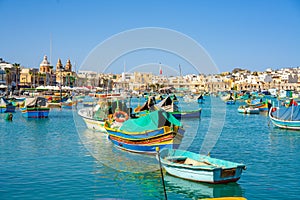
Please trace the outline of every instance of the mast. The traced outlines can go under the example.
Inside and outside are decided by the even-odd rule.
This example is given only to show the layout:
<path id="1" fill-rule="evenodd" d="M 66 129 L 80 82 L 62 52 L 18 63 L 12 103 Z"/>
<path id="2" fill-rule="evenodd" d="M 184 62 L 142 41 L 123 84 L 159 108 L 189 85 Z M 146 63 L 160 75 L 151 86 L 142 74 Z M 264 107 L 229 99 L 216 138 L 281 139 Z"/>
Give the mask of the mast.
<path id="1" fill-rule="evenodd" d="M 49 60 L 51 66 L 52 63 L 52 59 L 51 61 L 52 57 L 52 35 L 50 32 L 50 55 Z"/>
<path id="2" fill-rule="evenodd" d="M 180 77 L 182 77 L 181 65 L 179 63 L 179 67 Z"/>
<path id="3" fill-rule="evenodd" d="M 291 121 L 293 120 L 292 117 L 293 119 L 293 114 L 294 106 L 294 102 L 293 101 L 295 100 L 291 99 L 292 106 L 291 104 L 292 108 L 291 113 Z"/>

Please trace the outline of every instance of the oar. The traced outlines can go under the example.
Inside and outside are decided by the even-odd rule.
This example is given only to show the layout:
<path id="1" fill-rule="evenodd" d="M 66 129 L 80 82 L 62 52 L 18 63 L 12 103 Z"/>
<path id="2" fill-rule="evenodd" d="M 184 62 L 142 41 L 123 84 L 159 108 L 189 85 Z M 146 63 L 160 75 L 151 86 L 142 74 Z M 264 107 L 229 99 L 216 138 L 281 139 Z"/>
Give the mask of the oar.
<path id="1" fill-rule="evenodd" d="M 159 147 L 156 147 L 157 154 L 159 162 L 160 167 L 161 177 L 163 185 L 165 199 L 167 200 L 167 195 L 165 187 L 164 178 L 163 173 L 162 166 L 160 158 Z"/>

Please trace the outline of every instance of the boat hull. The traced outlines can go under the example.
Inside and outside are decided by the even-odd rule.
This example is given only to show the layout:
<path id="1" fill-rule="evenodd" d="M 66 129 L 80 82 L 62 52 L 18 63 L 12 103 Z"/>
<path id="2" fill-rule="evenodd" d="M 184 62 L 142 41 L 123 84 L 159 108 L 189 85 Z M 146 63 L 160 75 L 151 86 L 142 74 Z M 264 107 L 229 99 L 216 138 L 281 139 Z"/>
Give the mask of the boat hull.
<path id="1" fill-rule="evenodd" d="M 300 130 L 300 121 L 293 121 L 289 120 L 279 119 L 272 115 L 272 110 L 274 109 L 270 109 L 269 115 L 269 119 L 270 118 L 273 125 L 280 128 L 287 129 L 296 130 Z"/>
<path id="2" fill-rule="evenodd" d="M 106 129 L 104 127 L 105 122 L 103 121 L 93 119 L 85 118 L 83 116 L 83 119 L 88 129 L 89 129 L 102 132 L 106 133 Z"/>
<path id="3" fill-rule="evenodd" d="M 235 100 L 227 100 L 226 103 L 228 105 L 234 105 L 235 104 Z"/>
<path id="4" fill-rule="evenodd" d="M 0 113 L 16 112 L 15 111 L 16 106 L 11 105 L 7 105 L 4 107 L 0 107 Z"/>
<path id="5" fill-rule="evenodd" d="M 21 111 L 23 116 L 27 118 L 48 118 L 50 109 L 48 108 L 43 108 L 35 107 L 33 108 L 20 108 Z"/>
<path id="6" fill-rule="evenodd" d="M 237 171 L 235 171 L 236 175 L 227 178 L 221 177 L 221 169 L 212 171 L 199 170 L 195 172 L 195 170 L 191 170 L 183 168 L 179 168 L 169 167 L 168 166 L 163 168 L 171 175 L 188 180 L 198 182 L 208 183 L 219 184 L 223 183 L 236 182 L 240 179 L 240 175 L 242 174 L 242 170 L 241 168 Z"/>
<path id="7" fill-rule="evenodd" d="M 183 137 L 179 134 L 171 134 L 171 135 L 164 137 L 157 138 L 154 140 L 147 140 L 136 142 L 123 140 L 117 137 L 116 137 L 109 135 L 108 139 L 109 138 L 115 146 L 123 150 L 132 152 L 136 153 L 147 154 L 156 154 L 156 148 L 162 149 L 167 148 L 178 148 Z"/>
<path id="8" fill-rule="evenodd" d="M 238 110 L 239 113 L 250 114 L 259 114 L 260 110 L 257 108 L 251 108 L 239 107 Z"/>
<path id="9" fill-rule="evenodd" d="M 193 111 L 174 112 L 168 112 L 171 114 L 176 118 L 178 119 L 185 118 L 200 118 L 201 114 L 201 109 Z"/>
<path id="10" fill-rule="evenodd" d="M 104 128 L 105 120 L 95 119 L 90 116 L 92 116 L 91 112 L 89 115 L 89 111 L 92 112 L 92 110 L 90 109 L 82 109 L 78 111 L 78 114 L 81 116 L 85 123 L 88 129 L 89 129 L 106 133 L 106 129 Z"/>
<path id="11" fill-rule="evenodd" d="M 165 133 L 165 129 L 163 127 L 159 129 L 145 132 L 138 132 L 134 133 L 130 132 L 130 133 L 123 132 L 119 130 L 106 127 L 105 128 L 109 135 L 111 135 L 119 137 L 126 139 L 136 140 L 143 139 L 147 138 L 152 137 L 163 134 Z"/>
<path id="12" fill-rule="evenodd" d="M 199 182 L 211 183 L 216 184 L 222 183 L 235 182 L 239 180 L 241 176 L 243 169 L 245 169 L 245 165 L 241 164 L 214 158 L 207 156 L 202 155 L 191 152 L 180 150 L 168 149 L 164 149 L 160 151 L 160 158 L 162 165 L 169 174 L 183 179 Z"/>

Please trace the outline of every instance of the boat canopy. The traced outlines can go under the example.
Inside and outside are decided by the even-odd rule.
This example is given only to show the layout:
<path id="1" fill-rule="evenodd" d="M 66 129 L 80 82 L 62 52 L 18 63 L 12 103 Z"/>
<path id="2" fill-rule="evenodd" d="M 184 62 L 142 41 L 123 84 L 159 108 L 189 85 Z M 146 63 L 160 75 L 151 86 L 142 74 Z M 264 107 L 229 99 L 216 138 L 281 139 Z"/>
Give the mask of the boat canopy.
<path id="1" fill-rule="evenodd" d="M 5 99 L 6 98 L 1 97 L 0 102 L 0 106 L 5 106 L 10 104 L 12 104 Z"/>
<path id="2" fill-rule="evenodd" d="M 169 112 L 174 112 L 178 111 L 178 106 L 175 104 L 174 103 L 170 96 L 167 96 L 167 97 L 157 104 L 156 105 L 156 106 L 165 110 Z"/>
<path id="3" fill-rule="evenodd" d="M 165 111 L 160 109 L 149 113 L 148 115 L 135 119 L 131 119 L 124 122 L 122 126 L 120 128 L 121 131 L 132 132 L 140 132 L 152 130 L 155 130 L 161 127 L 166 126 L 176 125 L 177 126 L 182 126 L 180 122 L 171 114 L 170 114 Z"/>
<path id="4" fill-rule="evenodd" d="M 32 98 L 27 98 L 26 100 L 25 107 L 35 107 L 42 106 L 46 106 L 47 102 L 47 99 L 43 97 L 36 97 Z"/>
<path id="5" fill-rule="evenodd" d="M 141 106 L 139 106 L 134 109 L 134 112 L 150 111 L 154 111 L 159 109 L 155 106 L 156 102 L 155 97 L 151 96 L 149 96 L 147 101 Z"/>
<path id="6" fill-rule="evenodd" d="M 282 107 L 273 112 L 272 111 L 272 116 L 278 119 L 283 120 L 296 121 L 300 121 L 300 106 L 291 106 L 287 108 L 286 107 Z"/>

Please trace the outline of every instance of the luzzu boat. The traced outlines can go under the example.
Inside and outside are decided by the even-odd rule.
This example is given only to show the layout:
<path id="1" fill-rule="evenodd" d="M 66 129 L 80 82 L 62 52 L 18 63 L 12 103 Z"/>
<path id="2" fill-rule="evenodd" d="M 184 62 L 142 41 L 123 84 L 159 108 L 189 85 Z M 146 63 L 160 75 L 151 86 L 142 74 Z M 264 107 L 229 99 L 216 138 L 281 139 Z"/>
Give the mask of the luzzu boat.
<path id="1" fill-rule="evenodd" d="M 193 110 L 189 110 L 183 111 L 179 110 L 178 106 L 175 104 L 174 103 L 170 96 L 167 96 L 166 98 L 159 102 L 160 103 L 155 104 L 155 101 L 153 97 L 149 97 L 147 102 L 144 105 L 137 108 L 133 111 L 138 112 L 145 111 L 145 110 L 149 111 L 153 110 L 162 109 L 171 114 L 177 119 L 186 118 L 200 118 L 201 114 L 201 108 L 200 108 Z"/>
<path id="2" fill-rule="evenodd" d="M 247 99 L 249 100 L 245 100 L 245 101 L 247 105 L 256 107 L 262 105 L 262 100 L 260 99 Z"/>
<path id="3" fill-rule="evenodd" d="M 260 111 L 259 108 L 257 108 L 250 106 L 246 105 L 246 107 L 244 104 L 243 106 L 239 106 L 238 111 L 239 113 L 250 114 L 259 114 Z"/>
<path id="4" fill-rule="evenodd" d="M 107 136 L 112 142 L 115 145 L 119 148 L 123 150 L 132 152 L 136 153 L 149 154 L 155 154 L 156 152 L 156 147 L 159 147 L 160 149 L 167 148 L 178 148 L 183 136 L 179 134 L 173 133 L 166 133 L 168 134 L 163 134 L 156 137 L 142 139 L 134 141 L 130 140 L 125 140 L 119 137 L 116 137 L 112 135 Z"/>
<path id="5" fill-rule="evenodd" d="M 29 98 L 25 100 L 25 106 L 20 108 L 21 111 L 23 116 L 29 118 L 48 118 L 49 113 L 50 109 L 47 105 L 47 99 L 43 97 L 37 97 L 33 98 Z"/>
<path id="6" fill-rule="evenodd" d="M 0 102 L 0 113 L 15 112 L 15 110 L 16 106 L 12 104 L 13 103 L 7 101 L 4 97 L 1 97 Z"/>
<path id="7" fill-rule="evenodd" d="M 235 104 L 235 100 L 231 99 L 227 100 L 226 99 L 226 104 L 229 105 L 234 105 Z"/>
<path id="8" fill-rule="evenodd" d="M 291 106 L 287 108 L 285 107 L 275 107 L 271 108 L 269 114 L 269 118 L 270 118 L 272 123 L 277 127 L 286 129 L 299 130 L 300 130 L 300 106 Z"/>
<path id="9" fill-rule="evenodd" d="M 200 118 L 201 114 L 201 108 L 200 108 L 196 110 L 178 111 L 174 111 L 169 113 L 172 114 L 175 118 L 179 119 L 184 118 Z"/>
<path id="10" fill-rule="evenodd" d="M 163 110 L 157 110 L 149 113 L 149 114 L 136 119 L 130 119 L 126 121 L 118 128 L 114 128 L 108 123 L 105 124 L 105 128 L 109 136 L 108 138 L 118 147 L 125 150 L 137 153 L 141 153 L 152 154 L 156 153 L 156 147 L 163 148 L 178 148 L 182 138 L 184 131 L 180 122 L 172 115 Z"/>
<path id="11" fill-rule="evenodd" d="M 73 104 L 75 104 L 75 102 L 74 102 L 69 98 L 67 101 L 63 102 L 61 102 L 61 107 L 67 109 L 72 109 Z"/>
<path id="12" fill-rule="evenodd" d="M 170 174 L 177 177 L 193 181 L 211 183 L 215 184 L 220 183 L 237 182 L 240 178 L 243 170 L 247 169 L 244 164 L 238 163 L 233 162 L 220 159 L 212 158 L 208 156 L 198 154 L 188 151 L 172 149 L 162 149 L 157 156 L 160 156 L 160 160 L 165 170 Z"/>

